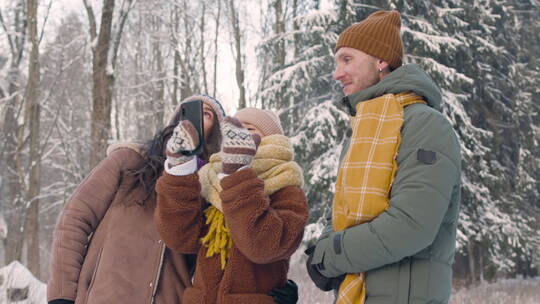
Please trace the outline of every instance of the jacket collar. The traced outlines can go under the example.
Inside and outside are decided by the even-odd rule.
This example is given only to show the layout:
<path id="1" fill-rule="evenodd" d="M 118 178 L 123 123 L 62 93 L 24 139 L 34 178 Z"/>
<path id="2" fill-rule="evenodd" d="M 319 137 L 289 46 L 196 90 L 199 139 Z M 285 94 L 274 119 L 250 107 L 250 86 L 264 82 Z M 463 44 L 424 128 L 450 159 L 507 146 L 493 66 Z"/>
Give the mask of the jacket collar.
<path id="1" fill-rule="evenodd" d="M 343 98 L 342 102 L 347 108 L 352 117 L 356 114 L 356 105 L 361 102 L 373 99 L 389 93 L 396 94 L 406 91 L 411 91 L 421 96 L 427 101 L 428 105 L 439 111 L 441 110 L 442 98 L 441 93 L 439 89 L 425 71 L 415 64 L 408 64 L 400 67 L 389 74 L 376 84 L 363 90 L 354 93 Z"/>

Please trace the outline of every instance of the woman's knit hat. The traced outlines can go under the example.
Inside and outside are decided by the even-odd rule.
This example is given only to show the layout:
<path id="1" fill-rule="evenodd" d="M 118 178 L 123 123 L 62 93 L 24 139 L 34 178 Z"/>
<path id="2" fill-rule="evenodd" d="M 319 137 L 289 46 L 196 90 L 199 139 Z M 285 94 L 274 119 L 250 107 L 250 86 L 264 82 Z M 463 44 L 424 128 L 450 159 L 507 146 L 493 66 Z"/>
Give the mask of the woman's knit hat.
<path id="1" fill-rule="evenodd" d="M 340 34 L 334 51 L 337 52 L 340 47 L 349 47 L 357 49 L 365 53 L 388 62 L 392 68 L 396 68 L 402 65 L 403 49 L 403 45 L 400 33 L 401 20 L 399 12 L 395 11 L 377 11 L 362 21 L 354 24 L 347 28 Z"/>
<path id="2" fill-rule="evenodd" d="M 201 100 L 206 104 L 210 106 L 216 115 L 219 122 L 221 122 L 226 115 L 224 110 L 220 102 L 216 99 L 210 96 L 204 95 L 193 95 L 183 100 L 175 109 L 170 119 L 168 124 L 170 125 L 174 123 L 174 119 L 180 110 L 181 104 L 184 102 L 195 100 Z"/>
<path id="3" fill-rule="evenodd" d="M 262 132 L 264 136 L 268 136 L 274 134 L 284 134 L 279 118 L 275 113 L 269 110 L 266 110 L 254 108 L 243 108 L 237 112 L 235 116 L 240 122 L 244 123 L 248 123 L 254 126 Z"/>

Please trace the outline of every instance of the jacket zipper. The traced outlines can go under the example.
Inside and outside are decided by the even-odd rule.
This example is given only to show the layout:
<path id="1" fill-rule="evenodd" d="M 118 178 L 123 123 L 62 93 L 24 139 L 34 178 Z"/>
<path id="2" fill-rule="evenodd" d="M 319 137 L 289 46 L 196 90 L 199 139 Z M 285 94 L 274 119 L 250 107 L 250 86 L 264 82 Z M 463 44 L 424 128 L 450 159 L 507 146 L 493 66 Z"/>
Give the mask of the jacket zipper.
<path id="1" fill-rule="evenodd" d="M 153 282 L 151 298 L 151 304 L 155 303 L 155 296 L 157 289 L 162 268 L 162 265 L 164 260 L 165 246 L 163 242 L 164 241 L 159 240 L 161 247 L 160 254 L 160 258 L 157 271 L 156 270 L 156 275 Z"/>

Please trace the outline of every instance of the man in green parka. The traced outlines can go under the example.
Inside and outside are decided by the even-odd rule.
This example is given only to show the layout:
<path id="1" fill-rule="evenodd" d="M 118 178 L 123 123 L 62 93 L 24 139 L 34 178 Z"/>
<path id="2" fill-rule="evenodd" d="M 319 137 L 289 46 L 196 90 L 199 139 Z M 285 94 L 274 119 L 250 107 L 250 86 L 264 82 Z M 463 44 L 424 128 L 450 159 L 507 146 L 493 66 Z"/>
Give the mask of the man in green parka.
<path id="1" fill-rule="evenodd" d="M 397 11 L 377 11 L 361 22 L 352 25 L 340 34 L 335 50 L 336 68 L 333 77 L 343 85 L 344 102 L 351 114 L 352 137 L 342 153 L 333 208 L 333 227 L 322 235 L 315 245 L 305 251 L 308 255 L 307 268 L 311 278 L 318 287 L 326 291 L 334 289 L 336 293 L 336 303 L 447 303 L 450 298 L 460 196 L 461 159 L 459 142 L 450 122 L 441 114 L 442 97 L 439 89 L 430 77 L 416 64 L 402 64 L 403 50 L 400 32 L 401 20 Z M 384 124 L 397 121 L 398 125 L 389 126 Z M 386 131 L 388 135 L 397 132 L 394 137 L 381 135 Z M 368 212 L 371 207 L 381 211 Z"/>

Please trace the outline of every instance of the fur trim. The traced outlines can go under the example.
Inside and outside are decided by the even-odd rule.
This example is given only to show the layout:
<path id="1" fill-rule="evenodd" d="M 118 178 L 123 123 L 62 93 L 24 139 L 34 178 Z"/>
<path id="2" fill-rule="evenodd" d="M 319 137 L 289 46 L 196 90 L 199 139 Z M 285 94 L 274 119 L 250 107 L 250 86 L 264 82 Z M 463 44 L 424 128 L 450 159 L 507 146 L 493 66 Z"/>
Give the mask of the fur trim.
<path id="1" fill-rule="evenodd" d="M 142 156 L 143 154 L 143 143 L 137 142 L 118 142 L 110 145 L 109 146 L 106 151 L 106 155 L 108 156 L 114 151 L 123 148 L 127 148 L 133 150 Z"/>

